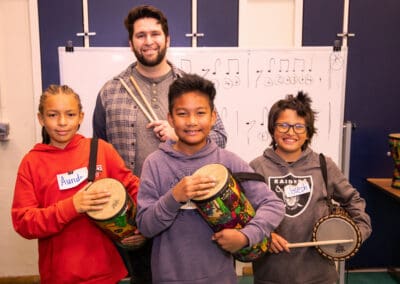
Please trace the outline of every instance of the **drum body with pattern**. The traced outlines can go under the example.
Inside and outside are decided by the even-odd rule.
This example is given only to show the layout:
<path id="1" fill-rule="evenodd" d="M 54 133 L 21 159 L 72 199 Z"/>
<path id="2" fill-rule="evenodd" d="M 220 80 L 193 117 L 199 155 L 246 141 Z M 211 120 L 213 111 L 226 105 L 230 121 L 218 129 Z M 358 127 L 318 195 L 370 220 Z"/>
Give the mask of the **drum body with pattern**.
<path id="1" fill-rule="evenodd" d="M 122 184 L 118 180 L 110 178 L 105 178 L 96 181 L 86 189 L 89 191 L 98 188 L 107 189 L 111 194 L 110 199 L 103 209 L 98 211 L 90 211 L 86 213 L 101 229 L 122 247 L 131 248 L 130 246 L 123 245 L 120 241 L 125 238 L 133 235 L 137 227 L 135 222 L 136 206 Z"/>
<path id="2" fill-rule="evenodd" d="M 192 199 L 202 216 L 214 231 L 217 232 L 229 228 L 241 229 L 255 216 L 255 210 L 242 191 L 239 184 L 226 167 L 220 164 L 210 164 L 198 169 L 194 174 L 214 177 L 216 181 L 216 185 L 207 195 L 200 198 L 196 198 Z M 262 242 L 251 247 L 246 247 L 233 254 L 234 258 L 240 261 L 245 262 L 253 261 L 262 255 L 267 251 L 269 243 L 268 238 L 264 238 Z"/>
<path id="3" fill-rule="evenodd" d="M 389 134 L 389 140 L 390 152 L 394 162 L 395 167 L 393 172 L 392 183 L 392 187 L 400 189 L 400 133 L 392 133 L 394 134 Z"/>
<path id="4" fill-rule="evenodd" d="M 355 223 L 343 212 L 338 211 L 330 215 L 320 218 L 313 228 L 313 241 L 340 240 L 352 240 L 354 242 L 333 244 L 331 245 L 317 246 L 317 249 L 320 254 L 332 260 L 345 260 L 355 255 L 361 244 L 361 234 L 359 229 Z"/>

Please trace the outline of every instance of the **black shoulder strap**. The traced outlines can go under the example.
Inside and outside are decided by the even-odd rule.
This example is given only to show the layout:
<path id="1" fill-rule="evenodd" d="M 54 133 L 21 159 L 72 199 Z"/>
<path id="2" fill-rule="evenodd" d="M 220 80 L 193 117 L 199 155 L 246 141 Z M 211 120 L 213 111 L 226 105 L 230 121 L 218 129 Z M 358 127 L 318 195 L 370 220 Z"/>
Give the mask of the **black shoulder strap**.
<path id="1" fill-rule="evenodd" d="M 98 143 L 98 139 L 97 137 L 93 137 L 91 141 L 90 149 L 89 162 L 88 177 L 88 181 L 90 182 L 94 181 L 95 177 L 96 170 L 97 154 Z"/>
<path id="2" fill-rule="evenodd" d="M 331 213 L 335 212 L 335 211 L 337 207 L 333 202 L 333 192 L 329 189 L 328 184 L 327 168 L 325 156 L 321 153 L 319 155 L 321 170 L 324 181 L 326 187 L 327 193 L 327 197 L 326 201 Z"/>
<path id="3" fill-rule="evenodd" d="M 237 173 L 232 173 L 233 177 L 239 182 L 247 181 L 249 180 L 253 180 L 258 181 L 265 182 L 265 177 L 260 174 L 253 172 L 235 172 Z"/>
<path id="4" fill-rule="evenodd" d="M 328 185 L 327 168 L 325 156 L 321 153 L 319 155 L 320 165 L 324 182 L 326 186 L 326 187 L 328 191 Z"/>

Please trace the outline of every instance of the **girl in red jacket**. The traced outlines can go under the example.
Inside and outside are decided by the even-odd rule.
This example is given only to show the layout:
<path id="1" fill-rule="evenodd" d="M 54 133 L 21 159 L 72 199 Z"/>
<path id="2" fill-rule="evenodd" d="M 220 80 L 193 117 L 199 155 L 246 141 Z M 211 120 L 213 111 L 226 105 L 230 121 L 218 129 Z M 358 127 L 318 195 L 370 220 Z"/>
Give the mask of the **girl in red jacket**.
<path id="1" fill-rule="evenodd" d="M 22 236 L 28 239 L 38 239 L 39 253 L 39 270 L 42 284 L 51 283 L 116 283 L 127 275 L 125 266 L 113 242 L 85 213 L 91 210 L 101 210 L 110 198 L 110 192 L 106 189 L 84 191 L 88 186 L 88 164 L 91 139 L 85 138 L 77 133 L 84 116 L 79 96 L 68 86 L 50 85 L 40 98 L 38 118 L 42 128 L 43 142 L 37 144 L 25 155 L 18 170 L 12 207 L 12 219 L 15 230 Z M 111 145 L 99 139 L 95 180 L 107 177 L 119 180 L 125 187 L 136 203 L 139 179 L 126 168 L 122 159 Z M 130 242 L 138 244 L 145 239 L 141 236 L 130 238 Z"/>

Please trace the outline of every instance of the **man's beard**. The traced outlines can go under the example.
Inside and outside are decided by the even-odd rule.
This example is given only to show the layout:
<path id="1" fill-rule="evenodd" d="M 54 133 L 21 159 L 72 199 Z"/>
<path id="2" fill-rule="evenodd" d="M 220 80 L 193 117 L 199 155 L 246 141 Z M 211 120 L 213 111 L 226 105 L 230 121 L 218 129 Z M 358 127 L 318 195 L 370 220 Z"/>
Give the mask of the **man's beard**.
<path id="1" fill-rule="evenodd" d="M 167 51 L 166 47 L 164 47 L 158 52 L 157 57 L 153 60 L 150 61 L 148 60 L 141 54 L 135 49 L 134 50 L 133 48 L 136 59 L 143 65 L 147 67 L 153 67 L 161 63 L 162 62 L 166 55 L 166 51 Z"/>

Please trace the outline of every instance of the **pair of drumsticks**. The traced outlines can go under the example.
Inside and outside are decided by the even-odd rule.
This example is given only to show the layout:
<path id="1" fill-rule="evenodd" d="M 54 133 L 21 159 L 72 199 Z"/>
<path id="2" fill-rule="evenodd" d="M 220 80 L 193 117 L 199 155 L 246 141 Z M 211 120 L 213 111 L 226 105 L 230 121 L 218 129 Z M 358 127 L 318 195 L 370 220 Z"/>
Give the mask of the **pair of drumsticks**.
<path id="1" fill-rule="evenodd" d="M 152 108 L 150 104 L 144 95 L 133 76 L 130 76 L 130 80 L 143 101 L 145 105 L 145 106 L 140 102 L 138 98 L 134 95 L 132 91 L 126 83 L 123 78 L 119 78 L 119 80 L 135 102 L 143 112 L 149 121 L 151 122 L 155 121 L 159 119 Z"/>

